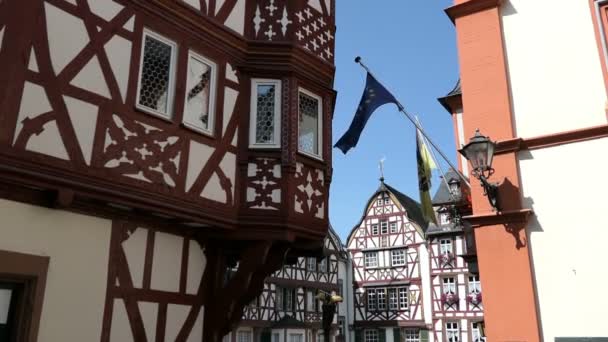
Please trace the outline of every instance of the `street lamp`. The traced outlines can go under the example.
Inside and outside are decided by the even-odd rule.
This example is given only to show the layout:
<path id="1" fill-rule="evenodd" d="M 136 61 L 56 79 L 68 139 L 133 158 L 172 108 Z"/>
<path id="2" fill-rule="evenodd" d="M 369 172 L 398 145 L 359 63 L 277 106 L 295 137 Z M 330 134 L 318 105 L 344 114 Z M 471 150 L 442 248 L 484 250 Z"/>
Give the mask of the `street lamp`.
<path id="1" fill-rule="evenodd" d="M 341 296 L 329 293 L 319 290 L 316 299 L 320 300 L 323 303 L 322 308 L 322 325 L 324 337 L 324 342 L 330 342 L 329 334 L 331 329 L 331 324 L 336 311 L 336 304 L 341 302 L 344 300 Z"/>
<path id="2" fill-rule="evenodd" d="M 500 212 L 500 208 L 498 202 L 498 184 L 488 182 L 488 179 L 494 172 L 492 165 L 493 158 L 496 146 L 496 143 L 492 142 L 488 137 L 482 135 L 478 129 L 477 129 L 474 136 L 470 139 L 469 143 L 462 147 L 459 151 L 470 163 L 472 167 L 472 173 L 481 183 L 484 189 L 484 194 L 488 199 L 491 206 Z"/>

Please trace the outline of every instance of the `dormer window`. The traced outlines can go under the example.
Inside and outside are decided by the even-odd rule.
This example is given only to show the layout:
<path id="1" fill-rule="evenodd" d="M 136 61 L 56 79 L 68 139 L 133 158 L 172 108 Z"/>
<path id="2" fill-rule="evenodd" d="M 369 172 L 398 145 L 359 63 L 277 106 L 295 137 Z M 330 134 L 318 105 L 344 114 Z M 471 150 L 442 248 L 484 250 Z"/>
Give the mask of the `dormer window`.
<path id="1" fill-rule="evenodd" d="M 251 97 L 250 131 L 249 148 L 279 148 L 281 145 L 280 138 L 281 120 L 280 122 L 281 94 L 281 80 L 257 79 L 252 79 L 251 88 L 252 92 Z"/>

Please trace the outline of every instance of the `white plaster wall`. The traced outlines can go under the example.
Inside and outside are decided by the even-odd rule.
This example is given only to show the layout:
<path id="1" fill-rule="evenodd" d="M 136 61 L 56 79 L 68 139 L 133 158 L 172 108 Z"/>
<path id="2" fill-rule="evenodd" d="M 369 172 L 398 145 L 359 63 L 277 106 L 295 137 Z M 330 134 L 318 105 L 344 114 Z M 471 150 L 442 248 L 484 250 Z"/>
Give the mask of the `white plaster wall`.
<path id="1" fill-rule="evenodd" d="M 39 330 L 38 340 L 48 342 L 79 341 L 97 341 L 100 337 L 106 289 L 111 222 L 107 220 L 50 209 L 0 199 L 0 216 L 3 222 L 0 226 L 0 249 L 10 251 L 50 257 L 45 294 Z"/>
<path id="2" fill-rule="evenodd" d="M 424 320 L 427 325 L 430 325 L 432 322 L 432 308 L 431 287 L 430 264 L 429 254 L 428 252 L 427 245 L 421 245 L 419 249 L 420 257 L 420 266 L 421 274 L 423 303 L 422 307 L 425 315 Z"/>
<path id="3" fill-rule="evenodd" d="M 529 225 L 530 243 L 540 308 L 540 316 L 545 341 L 552 341 L 557 336 L 565 337 L 580 336 L 608 336 L 608 326 L 605 321 L 608 316 L 608 297 L 603 295 L 608 278 L 605 268 L 605 244 L 608 239 L 608 224 L 604 215 L 608 207 L 605 197 L 608 192 L 608 183 L 605 175 L 608 168 L 608 160 L 605 156 L 608 149 L 608 138 L 519 153 L 519 157 L 524 201 L 536 214 Z"/>
<path id="4" fill-rule="evenodd" d="M 517 136 L 526 137 L 548 134 L 607 123 L 605 111 L 606 95 L 589 2 L 581 0 L 508 0 L 502 7 L 502 15 L 504 36 Z"/>

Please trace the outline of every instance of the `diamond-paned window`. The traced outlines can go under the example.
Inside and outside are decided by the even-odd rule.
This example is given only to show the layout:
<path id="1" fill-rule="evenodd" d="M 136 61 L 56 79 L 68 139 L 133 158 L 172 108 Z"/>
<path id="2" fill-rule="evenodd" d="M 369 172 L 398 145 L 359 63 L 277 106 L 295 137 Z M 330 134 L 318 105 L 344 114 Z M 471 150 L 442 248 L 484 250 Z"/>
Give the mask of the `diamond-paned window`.
<path id="1" fill-rule="evenodd" d="M 298 151 L 317 157 L 321 157 L 321 129 L 322 125 L 321 110 L 321 98 L 318 96 L 301 89 L 299 95 L 299 122 Z"/>
<path id="2" fill-rule="evenodd" d="M 213 128 L 215 104 L 216 82 L 216 64 L 213 62 L 190 51 L 187 69 L 186 91 L 183 122 L 188 127 L 208 133 L 212 133 Z"/>
<path id="3" fill-rule="evenodd" d="M 175 60 L 175 55 L 176 47 L 174 43 L 158 35 L 151 32 L 145 31 L 143 35 L 143 48 L 141 60 L 139 81 L 138 98 L 137 104 L 140 108 L 164 117 L 170 117 L 171 115 L 173 96 L 173 68 Z"/>
<path id="4" fill-rule="evenodd" d="M 256 129 L 256 143 L 266 144 L 273 143 L 275 139 L 274 132 L 275 98 L 275 85 L 258 85 L 257 90 L 257 106 Z"/>
<path id="5" fill-rule="evenodd" d="M 252 84 L 251 111 L 250 140 L 250 147 L 280 147 L 280 81 L 276 80 L 269 80 L 253 79 Z"/>

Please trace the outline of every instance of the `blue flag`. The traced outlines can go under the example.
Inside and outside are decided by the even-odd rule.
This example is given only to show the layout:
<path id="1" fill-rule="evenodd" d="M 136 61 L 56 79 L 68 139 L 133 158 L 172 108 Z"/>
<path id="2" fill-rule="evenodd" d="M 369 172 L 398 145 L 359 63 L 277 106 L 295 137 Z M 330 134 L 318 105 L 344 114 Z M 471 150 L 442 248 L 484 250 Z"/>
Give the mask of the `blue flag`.
<path id="1" fill-rule="evenodd" d="M 340 149 L 345 155 L 351 148 L 355 147 L 368 120 L 377 108 L 387 103 L 393 103 L 399 106 L 398 102 L 392 94 L 368 72 L 367 75 L 366 85 L 359 105 L 352 122 L 348 130 L 337 142 L 334 146 Z"/>

